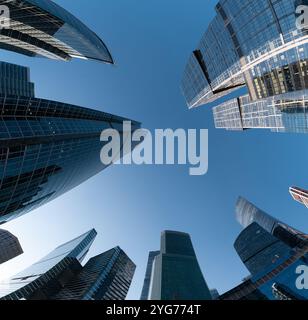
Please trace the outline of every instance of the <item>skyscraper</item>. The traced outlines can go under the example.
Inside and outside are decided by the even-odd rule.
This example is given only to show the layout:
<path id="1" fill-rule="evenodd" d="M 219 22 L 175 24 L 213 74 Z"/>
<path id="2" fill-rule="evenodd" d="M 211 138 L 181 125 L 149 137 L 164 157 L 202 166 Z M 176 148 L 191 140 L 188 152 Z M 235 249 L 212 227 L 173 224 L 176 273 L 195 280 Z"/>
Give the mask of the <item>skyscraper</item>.
<path id="1" fill-rule="evenodd" d="M 152 277 L 150 287 L 149 300 L 212 300 L 211 294 L 202 274 L 189 234 L 171 231 L 164 231 L 161 236 L 161 247 L 160 254 L 154 258 Z"/>
<path id="2" fill-rule="evenodd" d="M 160 253 L 160 251 L 153 251 L 149 253 L 148 261 L 146 271 L 143 287 L 140 300 L 148 300 L 149 296 L 150 284 L 152 276 L 153 265 L 155 257 L 159 255 Z"/>
<path id="3" fill-rule="evenodd" d="M 257 207 L 245 199 L 241 197 L 237 200 L 236 209 L 236 216 L 239 223 L 245 228 L 255 222 L 266 231 L 268 232 L 286 244 L 291 247 L 296 247 L 301 243 L 306 241 L 307 235 L 302 232 L 297 230 L 286 224 L 274 218 Z"/>
<path id="4" fill-rule="evenodd" d="M 250 272 L 249 278 L 235 288 L 220 296 L 219 300 L 308 300 L 308 295 L 302 280 L 300 278 L 302 269 L 308 270 L 308 235 L 298 231 L 284 223 L 272 217 L 255 206 L 243 198 L 239 198 L 236 208 L 237 219 L 245 229 L 244 229 L 235 242 L 235 248 L 241 259 Z"/>
<path id="5" fill-rule="evenodd" d="M 0 264 L 1 264 L 10 260 L 22 254 L 24 252 L 23 251 L 18 239 L 16 237 L 6 230 L 4 230 L 0 229 Z"/>
<path id="6" fill-rule="evenodd" d="M 78 274 L 56 295 L 51 299 L 62 300 L 125 300 L 133 278 L 136 267 L 134 263 L 130 259 L 121 248 L 117 247 L 93 258 L 91 258 L 87 264 L 83 267 L 82 271 Z"/>
<path id="7" fill-rule="evenodd" d="M 291 195 L 295 201 L 296 201 L 304 205 L 308 208 L 308 191 L 297 187 L 291 187 L 289 190 Z"/>
<path id="8" fill-rule="evenodd" d="M 249 271 L 252 275 L 256 275 L 270 267 L 280 262 L 284 259 L 289 256 L 290 252 L 290 247 L 261 227 L 261 226 L 254 222 L 247 227 L 239 236 L 235 242 L 234 246 L 239 256 Z"/>
<path id="9" fill-rule="evenodd" d="M 13 277 L 8 281 L 0 284 L 0 298 L 7 300 L 18 300 L 22 299 L 29 300 L 44 300 L 56 293 L 76 274 L 82 269 L 81 263 L 89 250 L 97 234 L 97 233 L 94 229 L 60 246 L 36 263 L 22 272 Z"/>
<path id="10" fill-rule="evenodd" d="M 37 56 L 66 61 L 73 59 L 71 58 L 91 59 L 113 64 L 113 59 L 108 49 L 101 39 L 96 34 L 70 13 L 52 1 L 48 0 L 3 0 L 0 4 L 8 6 L 9 18 L 9 25 L 0 29 L 0 48 L 12 51 L 32 57 Z"/>
<path id="11" fill-rule="evenodd" d="M 305 289 L 306 283 L 303 279 L 302 273 L 303 267 L 306 271 L 308 267 L 308 242 L 306 242 L 297 247 L 290 249 L 289 254 L 281 257 L 272 263 L 268 260 L 264 260 L 264 268 L 244 282 L 235 288 L 220 296 L 219 300 L 308 300 L 308 291 Z M 265 258 L 262 253 L 260 258 Z M 252 248 L 255 244 L 253 242 L 251 246 Z M 261 259 L 258 263 L 260 267 L 260 263 Z"/>
<path id="12" fill-rule="evenodd" d="M 242 130 L 256 128 L 270 129 L 275 132 L 299 132 L 308 133 L 308 121 L 306 116 L 308 103 L 308 51 L 307 26 L 300 19 L 297 8 L 304 2 L 295 0 L 261 1 L 242 0 L 234 5 L 234 0 L 220 0 L 216 7 L 216 15 L 210 24 L 199 45 L 190 58 L 185 70 L 182 85 L 183 90 L 188 106 L 192 108 L 211 102 L 234 91 L 237 98 L 226 101 L 214 108 L 215 127 L 230 130 Z M 237 90 L 244 86 L 249 94 L 242 96 L 242 92 Z"/>
<path id="13" fill-rule="evenodd" d="M 33 210 L 67 192 L 106 168 L 100 158 L 101 149 L 107 143 L 100 141 L 101 132 L 105 129 L 118 129 L 121 136 L 121 147 L 129 142 L 129 137 L 123 130 L 123 123 L 126 119 L 102 112 L 55 101 L 34 98 L 34 88 L 29 79 L 29 70 L 25 68 L 8 64 L 2 63 L 0 68 L 7 71 L 2 79 L 5 84 L 2 88 L 3 94 L 0 94 L 0 108 L 1 112 L 0 125 L 0 224 L 7 222 Z M 132 131 L 140 128 L 140 124 L 132 120 Z M 115 154 L 115 160 L 124 155 Z M 14 83 L 21 74 L 21 80 Z"/>
<path id="14" fill-rule="evenodd" d="M 9 280 L 0 284 L 0 296 L 2 300 L 96 300 L 121 300 L 125 299 L 133 277 L 136 266 L 122 250 L 118 247 L 92 258 L 86 263 L 84 267 L 81 264 L 89 250 L 97 234 L 94 229 L 60 246 L 38 262 Z"/>

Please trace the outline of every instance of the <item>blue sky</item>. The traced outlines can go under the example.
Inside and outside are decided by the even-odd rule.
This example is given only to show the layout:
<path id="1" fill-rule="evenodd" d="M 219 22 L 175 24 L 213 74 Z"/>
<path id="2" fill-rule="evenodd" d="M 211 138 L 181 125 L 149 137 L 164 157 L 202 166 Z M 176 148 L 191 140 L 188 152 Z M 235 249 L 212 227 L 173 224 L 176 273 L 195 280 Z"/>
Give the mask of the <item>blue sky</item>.
<path id="1" fill-rule="evenodd" d="M 0 267 L 1 279 L 14 274 L 37 260 L 60 244 L 94 227 L 100 233 L 88 257 L 120 245 L 138 266 L 128 299 L 139 299 L 149 250 L 158 250 L 161 231 L 167 229 L 189 232 L 192 237 L 199 261 L 209 286 L 217 288 L 221 293 L 238 284 L 248 273 L 233 249 L 233 244 L 241 229 L 235 219 L 234 208 L 238 195 L 244 196 L 269 213 L 299 229 L 308 232 L 308 210 L 294 202 L 288 194 L 288 186 L 293 185 L 308 187 L 308 136 L 299 134 L 279 134 L 255 130 L 240 133 L 214 130 L 211 106 L 202 107 L 192 111 L 187 109 L 179 87 L 184 68 L 191 51 L 195 48 L 214 13 L 215 0 L 90 0 L 78 0 L 70 1 L 60 0 L 55 1 L 76 15 L 106 41 L 116 61 L 116 67 L 81 60 L 68 63 L 39 59 L 32 59 L 1 50 L 2 60 L 31 67 L 31 78 L 36 84 L 36 96 L 94 108 L 141 121 L 146 128 L 196 128 L 210 129 L 209 170 L 207 175 L 199 177 L 190 177 L 186 166 L 113 166 L 64 196 L 41 208 L 4 226 L 20 238 L 25 254 Z"/>

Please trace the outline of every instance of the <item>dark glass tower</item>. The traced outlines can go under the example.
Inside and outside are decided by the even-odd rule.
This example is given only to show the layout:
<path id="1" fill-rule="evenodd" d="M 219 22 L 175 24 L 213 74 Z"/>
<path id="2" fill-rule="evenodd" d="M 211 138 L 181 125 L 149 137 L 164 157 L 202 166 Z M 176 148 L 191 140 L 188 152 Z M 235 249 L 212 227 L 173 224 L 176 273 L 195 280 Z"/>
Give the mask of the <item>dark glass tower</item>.
<path id="1" fill-rule="evenodd" d="M 92 258 L 89 261 L 83 268 L 81 272 L 75 277 L 54 297 L 51 299 L 62 300 L 125 300 L 133 278 L 136 267 L 134 263 L 129 258 L 121 248 L 117 247 L 102 254 Z"/>
<path id="2" fill-rule="evenodd" d="M 60 246 L 38 262 L 9 280 L 0 284 L 0 298 L 3 300 L 124 300 L 129 289 L 135 270 L 136 266 L 121 249 L 117 247 L 90 259 L 84 267 L 80 264 L 86 256 L 97 234 L 94 229 Z"/>
<path id="3" fill-rule="evenodd" d="M 149 296 L 150 285 L 152 276 L 153 265 L 155 257 L 159 255 L 160 253 L 160 251 L 153 251 L 149 253 L 148 262 L 146 270 L 145 278 L 140 300 L 148 300 Z"/>
<path id="4" fill-rule="evenodd" d="M 0 3 L 8 7 L 10 15 L 10 25 L 0 29 L 0 48 L 31 56 L 40 56 L 53 59 L 67 61 L 73 58 L 91 59 L 113 64 L 113 60 L 107 47 L 99 37 L 74 16 L 51 0 L 4 0 Z"/>
<path id="5" fill-rule="evenodd" d="M 296 247 L 301 243 L 306 241 L 307 237 L 304 233 L 299 231 L 280 221 L 274 218 L 260 209 L 250 202 L 245 199 L 241 197 L 238 200 L 236 207 L 236 214 L 238 222 L 245 228 L 255 222 L 260 226 L 266 231 L 274 236 L 283 242 L 287 245 L 291 247 Z"/>
<path id="6" fill-rule="evenodd" d="M 161 247 L 160 254 L 155 257 L 150 288 L 149 300 L 212 300 L 211 294 L 202 274 L 189 234 L 171 231 L 166 231 L 162 233 L 161 240 Z"/>
<path id="7" fill-rule="evenodd" d="M 239 198 L 236 209 L 237 213 L 237 219 L 245 229 L 240 235 L 235 243 L 235 248 L 241 259 L 251 274 L 248 280 L 247 280 L 237 287 L 224 294 L 219 298 L 222 300 L 308 300 L 308 296 L 307 291 L 303 285 L 302 270 L 308 270 L 308 236 L 283 223 L 264 212 L 243 198 Z"/>
<path id="8" fill-rule="evenodd" d="M 54 199 L 72 189 L 106 168 L 100 158 L 101 148 L 107 143 L 99 141 L 103 129 L 118 129 L 121 136 L 121 146 L 127 143 L 128 136 L 123 131 L 123 123 L 126 119 L 102 112 L 55 101 L 34 98 L 33 93 L 33 86 L 30 81 L 28 69 L 21 67 L 2 63 L 0 68 L 7 71 L 3 80 L 5 84 L 2 88 L 3 94 L 0 95 L 0 224 L 16 218 Z M 140 124 L 132 120 L 132 131 L 140 128 Z M 10 81 L 16 79 L 21 75 L 21 82 Z"/>
<path id="9" fill-rule="evenodd" d="M 10 260 L 22 254 L 24 252 L 23 251 L 20 244 L 18 239 L 16 237 L 6 230 L 4 230 L 0 229 L 0 264 L 1 264 Z"/>
<path id="10" fill-rule="evenodd" d="M 307 108 L 308 104 L 308 53 L 307 30 L 298 23 L 297 7 L 307 2 L 292 0 L 271 0 L 257 1 L 245 0 L 239 1 L 234 4 L 234 0 L 220 0 L 216 6 L 216 15 L 208 27 L 197 49 L 193 52 L 185 69 L 182 85 L 183 90 L 188 106 L 192 108 L 211 102 L 242 87 L 247 89 L 248 95 L 241 96 L 244 92 L 237 92 L 237 98 L 222 103 L 214 108 L 215 127 L 229 130 L 268 129 L 274 132 L 308 132 Z"/>
<path id="11" fill-rule="evenodd" d="M 83 261 L 97 234 L 94 229 L 58 247 L 45 257 L 27 269 L 13 277 L 8 281 L 0 284 L 0 298 L 7 300 L 19 300 L 23 299 L 28 300 L 44 300 L 56 293 L 76 274 L 81 271 L 82 267 L 80 263 Z"/>
<path id="12" fill-rule="evenodd" d="M 261 227 L 261 226 L 254 222 L 247 227 L 240 235 L 237 239 L 234 246 L 238 254 L 245 265 L 252 275 L 256 275 L 263 272 L 267 269 L 276 264 L 284 258 L 289 256 L 290 251 L 290 247 L 268 232 Z"/>

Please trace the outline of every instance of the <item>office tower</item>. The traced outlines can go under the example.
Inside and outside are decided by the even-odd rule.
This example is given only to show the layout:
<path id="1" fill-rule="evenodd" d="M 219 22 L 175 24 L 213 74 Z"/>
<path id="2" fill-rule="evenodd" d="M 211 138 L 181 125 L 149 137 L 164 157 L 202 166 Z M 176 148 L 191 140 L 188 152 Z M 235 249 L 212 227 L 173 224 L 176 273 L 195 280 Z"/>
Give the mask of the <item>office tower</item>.
<path id="1" fill-rule="evenodd" d="M 160 254 L 154 258 L 152 277 L 150 287 L 149 300 L 212 300 L 211 294 L 205 281 L 196 256 L 189 234 L 171 231 L 164 231 L 161 236 L 161 247 Z"/>
<path id="2" fill-rule="evenodd" d="M 30 76 L 28 68 L 4 62 L 0 62 L 0 95 L 3 96 L 7 95 L 10 96 L 18 96 L 29 97 L 34 98 L 35 95 L 34 90 L 34 83 L 30 82 Z"/>
<path id="3" fill-rule="evenodd" d="M 152 276 L 153 265 L 155 257 L 159 255 L 160 253 L 160 251 L 153 251 L 149 253 L 148 261 L 146 271 L 143 287 L 140 300 L 148 300 L 149 296 L 150 284 Z"/>
<path id="4" fill-rule="evenodd" d="M 23 299 L 28 300 L 44 300 L 56 293 L 76 274 L 82 270 L 81 262 L 83 261 L 97 234 L 97 233 L 94 229 L 58 247 L 45 257 L 22 272 L 13 277 L 9 281 L 0 283 L 0 295 L 1 299 L 10 300 L 19 300 Z"/>
<path id="5" fill-rule="evenodd" d="M 88 252 L 97 234 L 95 230 L 93 229 L 88 232 L 58 247 L 45 257 L 24 271 L 18 274 L 7 281 L 0 284 L 0 298 L 4 300 L 124 300 L 128 291 L 136 268 L 134 264 L 122 250 L 118 247 L 92 258 L 83 267 L 81 264 Z"/>
<path id="6" fill-rule="evenodd" d="M 215 107 L 214 111 L 215 127 L 230 130 L 243 130 L 257 128 L 267 129 L 277 132 L 308 132 L 308 121 L 306 116 L 308 103 L 308 49 L 307 32 L 308 26 L 302 18 L 302 12 L 297 10 L 299 5 L 306 4 L 301 1 L 288 0 L 270 1 L 259 1 L 243 0 L 238 2 L 234 6 L 234 0 L 220 0 L 216 7 L 216 15 L 208 27 L 197 49 L 193 52 L 185 69 L 182 85 L 183 90 L 188 106 L 192 108 L 214 101 L 233 92 L 233 97 Z M 245 95 L 238 89 L 243 87 L 249 92 Z"/>
<path id="7" fill-rule="evenodd" d="M 239 236 L 235 242 L 234 246 L 239 256 L 251 274 L 252 275 L 256 275 L 268 268 L 276 264 L 289 255 L 290 251 L 290 247 L 275 237 L 270 233 L 254 222 L 247 227 Z"/>
<path id="8" fill-rule="evenodd" d="M 266 268 L 261 272 L 233 289 L 220 296 L 219 300 L 308 300 L 308 291 L 302 286 L 303 282 L 298 271 L 303 268 L 308 269 L 308 242 L 304 246 L 298 247 L 294 250 L 290 250 L 290 254 L 278 263 Z M 297 284 L 301 282 L 300 286 Z"/>
<path id="9" fill-rule="evenodd" d="M 301 243 L 306 241 L 307 235 L 302 232 L 297 230 L 286 224 L 274 218 L 260 209 L 250 202 L 245 199 L 241 197 L 237 200 L 236 209 L 236 216 L 239 223 L 245 228 L 246 228 L 254 222 L 255 222 L 265 230 L 292 248 L 297 246 Z"/>
<path id="10" fill-rule="evenodd" d="M 0 229 L 0 264 L 1 264 L 10 260 L 22 254 L 23 252 L 22 248 L 17 237 L 16 237 L 6 230 L 4 230 Z"/>
<path id="11" fill-rule="evenodd" d="M 134 263 L 129 258 L 121 248 L 117 247 L 102 254 L 92 258 L 89 261 L 83 268 L 81 272 L 77 275 L 55 296 L 51 299 L 62 300 L 125 300 L 133 278 L 136 267 Z"/>
<path id="12" fill-rule="evenodd" d="M 108 142 L 101 142 L 100 137 L 103 130 L 108 129 L 118 129 L 121 140 L 121 154 L 113 154 L 115 162 L 124 155 L 123 146 L 130 142 L 130 137 L 123 129 L 123 123 L 126 119 L 102 112 L 55 101 L 35 98 L 33 94 L 34 90 L 29 78 L 29 70 L 25 68 L 3 63 L 0 65 L 2 70 L 7 70 L 7 76 L 1 79 L 8 84 L 3 87 L 9 92 L 15 91 L 14 95 L 8 94 L 0 94 L 0 176 L 0 224 L 10 221 L 43 205 L 67 192 L 106 168 L 100 158 L 101 149 Z M 132 132 L 141 127 L 139 123 L 132 121 Z M 20 83 L 15 84 L 13 80 L 20 74 L 22 75 Z"/>
<path id="13" fill-rule="evenodd" d="M 308 191 L 297 187 L 291 187 L 289 190 L 291 195 L 295 201 L 296 201 L 304 205 L 308 208 Z"/>
<path id="14" fill-rule="evenodd" d="M 0 48 L 33 57 L 38 56 L 65 61 L 69 61 L 73 58 L 90 59 L 112 64 L 114 63 L 110 53 L 108 49 L 101 39 L 85 25 L 70 13 L 52 1 L 48 0 L 2 0 L 1 5 L 7 6 L 9 17 L 9 24 L 0 29 Z"/>
<path id="15" fill-rule="evenodd" d="M 283 223 L 264 212 L 243 198 L 239 198 L 236 208 L 237 219 L 245 229 L 244 229 L 235 242 L 235 248 L 241 259 L 250 272 L 250 276 L 240 285 L 226 293 L 220 296 L 219 300 L 308 300 L 307 290 L 304 290 L 303 282 L 300 278 L 302 269 L 308 270 L 308 236 Z"/>

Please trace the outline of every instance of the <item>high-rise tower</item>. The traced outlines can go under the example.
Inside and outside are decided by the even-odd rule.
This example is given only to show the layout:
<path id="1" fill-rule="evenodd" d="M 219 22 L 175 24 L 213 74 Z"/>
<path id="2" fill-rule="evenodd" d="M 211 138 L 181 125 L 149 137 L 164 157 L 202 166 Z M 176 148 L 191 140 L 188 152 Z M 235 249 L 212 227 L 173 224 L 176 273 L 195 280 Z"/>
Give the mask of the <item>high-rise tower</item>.
<path id="1" fill-rule="evenodd" d="M 152 276 L 150 288 L 149 300 L 212 300 L 212 296 L 206 283 L 199 265 L 197 259 L 189 234 L 171 231 L 164 231 L 161 236 L 161 247 L 160 254 L 156 256 L 154 260 Z"/>
<path id="2" fill-rule="evenodd" d="M 87 254 L 97 234 L 95 230 L 93 229 L 88 232 L 58 247 L 45 257 L 22 272 L 8 280 L 0 283 L 0 298 L 3 300 L 124 300 L 130 287 L 136 266 L 124 252 L 121 248 L 117 247 L 90 259 L 83 267 L 81 264 Z"/>
<path id="3" fill-rule="evenodd" d="M 127 119 L 103 112 L 54 101 L 35 98 L 33 85 L 30 81 L 28 68 L 2 63 L 0 69 L 4 71 L 1 75 L 3 85 L 0 92 L 0 224 L 16 218 L 54 199 L 72 189 L 106 168 L 107 166 L 102 163 L 100 155 L 102 148 L 106 143 L 100 141 L 101 132 L 106 129 L 118 129 L 121 140 L 121 151 L 125 144 L 130 142 L 127 133 L 123 132 L 123 124 Z M 132 121 L 132 132 L 141 127 L 138 122 Z M 123 156 L 122 152 L 114 155 L 116 161 Z"/>
<path id="4" fill-rule="evenodd" d="M 199 45 L 192 54 L 186 66 L 182 83 L 182 87 L 188 106 L 194 108 L 216 100 L 233 92 L 236 97 L 220 104 L 214 108 L 215 127 L 229 130 L 268 129 L 277 132 L 297 132 L 308 133 L 308 121 L 306 116 L 308 103 L 308 46 L 307 25 L 301 15 L 300 5 L 308 5 L 301 0 L 256 1 L 246 0 L 238 1 L 234 6 L 234 0 L 220 0 L 216 6 L 216 15 L 208 27 Z M 237 90 L 243 87 L 247 88 L 248 94 Z"/>
<path id="5" fill-rule="evenodd" d="M 56 295 L 51 299 L 62 300 L 125 300 L 133 278 L 136 267 L 134 263 L 130 259 L 121 248 L 117 247 L 90 259 L 88 263 L 83 268 L 81 272 L 79 273 Z"/>
<path id="6" fill-rule="evenodd" d="M 149 296 L 150 285 L 152 276 L 153 264 L 156 257 L 157 256 L 160 254 L 160 251 L 151 251 L 149 254 L 148 260 L 145 277 L 142 291 L 140 300 L 148 300 Z"/>

